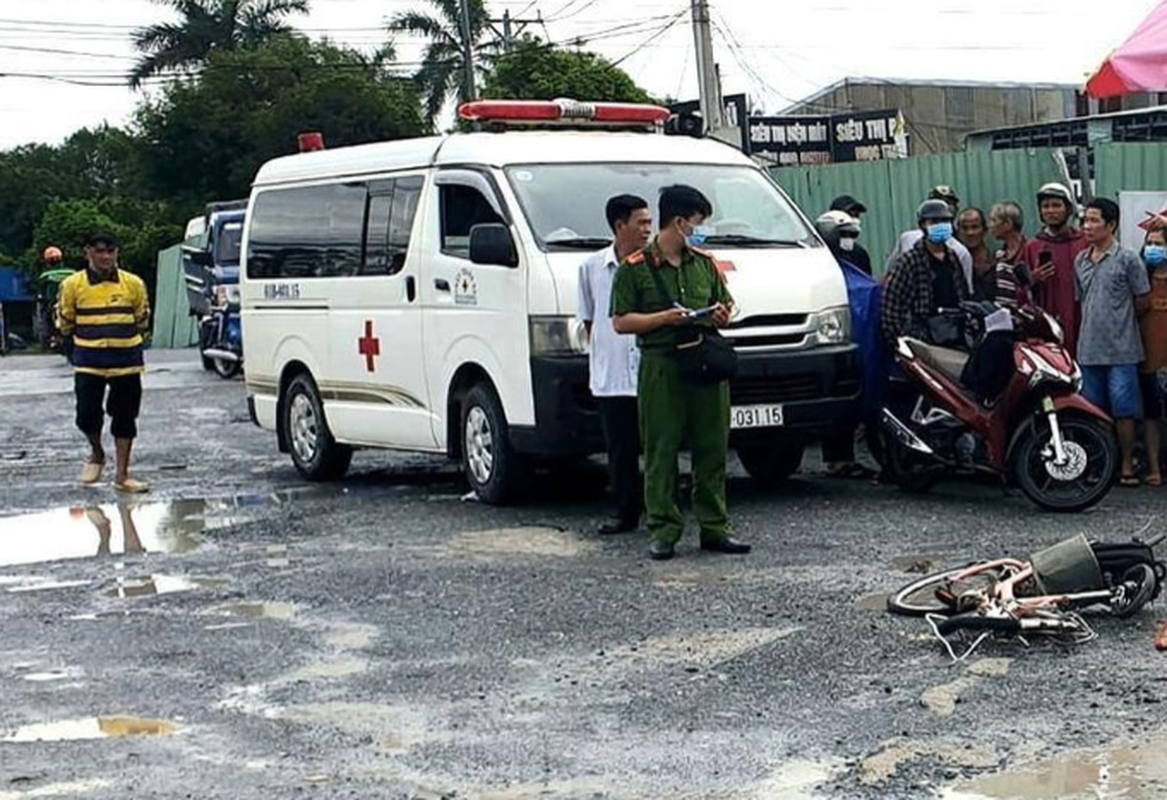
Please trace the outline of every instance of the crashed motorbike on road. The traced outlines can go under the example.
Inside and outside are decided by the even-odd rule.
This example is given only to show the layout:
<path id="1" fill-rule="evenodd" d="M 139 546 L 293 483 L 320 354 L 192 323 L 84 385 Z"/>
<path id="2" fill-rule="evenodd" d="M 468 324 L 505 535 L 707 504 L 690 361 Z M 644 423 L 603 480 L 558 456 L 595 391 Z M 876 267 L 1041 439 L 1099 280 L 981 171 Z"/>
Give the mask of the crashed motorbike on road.
<path id="1" fill-rule="evenodd" d="M 1105 497 L 1115 482 L 1120 469 L 1120 453 L 1112 419 L 1081 396 L 1081 370 L 1062 345 L 1062 330 L 1055 319 L 1029 302 L 1010 310 L 972 301 L 940 315 L 966 347 L 940 347 L 906 335 L 897 339 L 894 357 L 902 374 L 892 380 L 887 402 L 880 415 L 887 448 L 885 467 L 892 480 L 907 491 L 925 492 L 939 480 L 954 473 L 982 472 L 999 475 L 1020 489 L 1033 503 L 1047 510 L 1070 512 L 1089 508 Z M 996 385 L 986 393 L 983 385 L 986 372 L 996 378 Z M 992 369 L 986 370 L 985 359 L 996 354 Z"/>

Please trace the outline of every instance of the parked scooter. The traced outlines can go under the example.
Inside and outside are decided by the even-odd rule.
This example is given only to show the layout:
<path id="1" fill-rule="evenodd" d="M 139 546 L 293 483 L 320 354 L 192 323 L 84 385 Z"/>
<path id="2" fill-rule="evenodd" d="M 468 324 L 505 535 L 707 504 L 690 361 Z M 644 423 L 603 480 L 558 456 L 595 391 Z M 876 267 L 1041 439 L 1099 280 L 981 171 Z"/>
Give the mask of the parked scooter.
<path id="1" fill-rule="evenodd" d="M 1075 512 L 1095 505 L 1109 492 L 1119 474 L 1120 452 L 1111 418 L 1080 395 L 1081 370 L 1062 345 L 1062 332 L 1056 320 L 1029 302 L 1016 308 L 997 312 L 1011 315 L 1013 326 L 998 373 L 1003 387 L 993 398 L 980 397 L 967 385 L 969 352 L 933 345 L 911 337 L 898 338 L 894 356 L 904 376 L 893 381 L 881 420 L 887 435 L 886 468 L 892 479 L 907 491 L 927 491 L 940 479 L 954 473 L 976 471 L 1002 475 L 1042 509 Z M 974 329 L 984 321 L 983 304 L 971 303 L 944 315 Z"/>
<path id="2" fill-rule="evenodd" d="M 222 378 L 231 379 L 241 371 L 243 362 L 239 283 L 240 244 L 245 212 L 240 203 L 210 204 L 205 218 L 196 218 L 192 223 L 200 223 L 188 240 L 195 243 L 183 245 L 184 267 L 191 313 L 199 319 L 199 346 L 204 368 L 215 371 Z"/>

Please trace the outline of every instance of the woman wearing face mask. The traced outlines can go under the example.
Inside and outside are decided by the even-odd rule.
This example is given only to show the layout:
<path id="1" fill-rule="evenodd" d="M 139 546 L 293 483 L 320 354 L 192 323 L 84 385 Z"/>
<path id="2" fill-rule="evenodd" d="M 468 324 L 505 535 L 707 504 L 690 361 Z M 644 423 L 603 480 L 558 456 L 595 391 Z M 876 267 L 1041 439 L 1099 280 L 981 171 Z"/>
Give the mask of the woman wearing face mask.
<path id="1" fill-rule="evenodd" d="M 1148 473 L 1145 481 L 1148 486 L 1159 486 L 1163 483 L 1160 462 L 1160 438 L 1159 421 L 1167 415 L 1167 354 L 1167 229 L 1161 228 L 1148 232 L 1142 251 L 1142 256 L 1151 277 L 1150 309 L 1139 318 L 1144 348 L 1144 361 L 1141 366 L 1141 372 L 1145 420 L 1145 441 L 1148 463 Z"/>

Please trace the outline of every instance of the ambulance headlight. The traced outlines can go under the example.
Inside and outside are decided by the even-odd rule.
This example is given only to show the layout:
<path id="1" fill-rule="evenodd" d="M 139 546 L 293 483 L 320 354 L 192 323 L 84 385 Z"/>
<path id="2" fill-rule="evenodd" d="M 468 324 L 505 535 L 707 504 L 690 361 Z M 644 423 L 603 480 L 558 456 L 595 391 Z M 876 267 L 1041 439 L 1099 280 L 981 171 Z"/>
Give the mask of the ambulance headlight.
<path id="1" fill-rule="evenodd" d="M 829 308 L 811 316 L 811 322 L 817 344 L 824 345 L 844 344 L 851 340 L 851 325 L 850 312 L 848 306 L 840 306 Z"/>
<path id="2" fill-rule="evenodd" d="M 531 356 L 564 355 L 576 355 L 586 353 L 586 333 L 581 321 L 571 316 L 532 316 L 529 323 Z"/>

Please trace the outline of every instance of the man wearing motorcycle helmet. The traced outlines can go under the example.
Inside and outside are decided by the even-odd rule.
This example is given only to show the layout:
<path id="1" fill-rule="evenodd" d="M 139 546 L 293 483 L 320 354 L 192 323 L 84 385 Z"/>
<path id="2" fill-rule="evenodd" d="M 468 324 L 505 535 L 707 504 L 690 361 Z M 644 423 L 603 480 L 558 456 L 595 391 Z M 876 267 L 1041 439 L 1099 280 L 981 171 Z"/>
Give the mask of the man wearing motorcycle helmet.
<path id="1" fill-rule="evenodd" d="M 970 294 L 973 289 L 973 279 L 974 275 L 972 255 L 959 239 L 954 236 L 949 238 L 946 245 L 956 257 L 962 269 Z M 896 246 L 888 258 L 885 267 L 886 272 L 890 273 L 894 261 L 909 251 L 922 237 L 921 231 L 917 228 L 902 233 Z M 927 199 L 941 201 L 948 206 L 954 221 L 958 213 L 960 201 L 952 187 L 945 185 L 938 185 L 929 191 Z"/>
<path id="2" fill-rule="evenodd" d="M 1052 182 L 1041 186 L 1036 196 L 1043 227 L 1033 240 L 1028 243 L 1024 251 L 1022 260 L 1028 267 L 1035 285 L 1034 298 L 1038 305 L 1057 319 L 1063 328 L 1066 348 L 1072 355 L 1076 354 L 1081 320 L 1079 304 L 1075 292 L 1075 259 L 1089 244 L 1082 231 L 1072 225 L 1076 210 L 1076 202 L 1070 189 L 1061 183 Z"/>
<path id="3" fill-rule="evenodd" d="M 920 205 L 917 216 L 921 236 L 911 248 L 892 262 L 887 279 L 881 321 L 885 339 L 893 348 L 898 337 L 908 335 L 931 342 L 928 321 L 942 309 L 958 308 L 961 302 L 969 299 L 971 293 L 960 262 L 949 246 L 954 230 L 954 215 L 950 206 L 942 200 L 930 199 Z"/>

